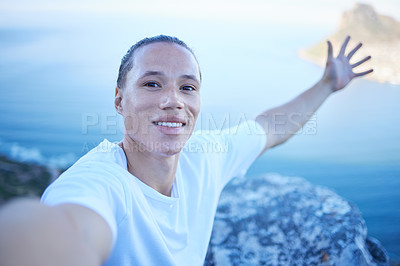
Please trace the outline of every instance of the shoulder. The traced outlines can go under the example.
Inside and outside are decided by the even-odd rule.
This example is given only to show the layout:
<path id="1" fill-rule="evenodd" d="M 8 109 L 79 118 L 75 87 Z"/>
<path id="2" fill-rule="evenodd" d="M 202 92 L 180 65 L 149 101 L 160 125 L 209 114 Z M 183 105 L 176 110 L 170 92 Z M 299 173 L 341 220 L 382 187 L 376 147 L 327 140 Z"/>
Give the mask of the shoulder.
<path id="1" fill-rule="evenodd" d="M 102 142 L 79 159 L 74 165 L 79 165 L 85 163 L 96 163 L 96 162 L 108 164 L 115 164 L 124 167 L 126 164 L 126 158 L 123 151 L 118 144 L 110 142 L 105 138 Z"/>
<path id="2" fill-rule="evenodd" d="M 117 144 L 105 140 L 83 156 L 74 164 L 63 173 L 50 185 L 48 189 L 53 189 L 60 186 L 90 190 L 98 190 L 102 188 L 102 190 L 114 191 L 121 195 L 125 194 L 127 174 L 126 165 L 126 158 L 124 152 Z"/>
<path id="3" fill-rule="evenodd" d="M 123 164 L 124 159 L 116 147 L 118 145 L 103 141 L 100 145 L 90 151 L 67 170 L 48 187 L 43 194 L 42 201 L 47 204 L 52 205 L 71 203 L 85 206 L 99 213 L 109 221 L 111 216 L 117 217 L 117 221 L 123 219 L 125 211 L 130 206 L 127 197 L 129 190 L 128 176 Z"/>

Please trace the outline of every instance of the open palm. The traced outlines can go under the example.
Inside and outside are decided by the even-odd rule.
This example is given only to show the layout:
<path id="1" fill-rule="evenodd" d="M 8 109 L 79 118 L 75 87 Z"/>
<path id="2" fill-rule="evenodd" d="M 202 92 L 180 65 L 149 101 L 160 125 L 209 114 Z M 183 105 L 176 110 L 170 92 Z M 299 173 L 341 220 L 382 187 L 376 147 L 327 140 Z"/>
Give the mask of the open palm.
<path id="1" fill-rule="evenodd" d="M 352 69 L 362 64 L 371 58 L 371 56 L 368 56 L 361 60 L 353 64 L 349 62 L 352 57 L 358 50 L 362 45 L 360 42 L 353 50 L 349 52 L 347 56 L 345 55 L 345 51 L 348 43 L 350 39 L 349 35 L 345 40 L 337 57 L 335 59 L 333 56 L 333 50 L 332 45 L 330 41 L 328 41 L 328 56 L 325 71 L 322 79 L 325 83 L 329 84 L 333 91 L 338 91 L 345 87 L 353 78 L 363 76 L 370 73 L 374 70 L 372 69 L 359 73 L 354 73 Z"/>

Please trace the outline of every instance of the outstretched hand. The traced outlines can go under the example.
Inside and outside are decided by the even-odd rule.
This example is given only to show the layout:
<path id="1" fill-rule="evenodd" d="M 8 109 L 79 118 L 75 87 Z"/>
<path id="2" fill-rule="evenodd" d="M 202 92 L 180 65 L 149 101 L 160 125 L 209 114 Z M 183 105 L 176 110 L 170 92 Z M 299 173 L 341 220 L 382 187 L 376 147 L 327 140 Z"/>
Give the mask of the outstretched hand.
<path id="1" fill-rule="evenodd" d="M 358 73 L 353 73 L 353 68 L 354 68 L 362 64 L 371 58 L 371 56 L 368 56 L 361 60 L 353 64 L 349 62 L 352 57 L 358 50 L 362 45 L 360 42 L 354 49 L 349 52 L 347 56 L 345 55 L 345 51 L 348 43 L 350 39 L 350 36 L 347 37 L 342 45 L 340 52 L 336 58 L 333 57 L 333 50 L 331 42 L 327 40 L 328 46 L 328 56 L 325 71 L 321 81 L 329 85 L 333 92 L 343 89 L 352 79 L 356 77 L 360 77 L 372 73 L 373 69 Z"/>

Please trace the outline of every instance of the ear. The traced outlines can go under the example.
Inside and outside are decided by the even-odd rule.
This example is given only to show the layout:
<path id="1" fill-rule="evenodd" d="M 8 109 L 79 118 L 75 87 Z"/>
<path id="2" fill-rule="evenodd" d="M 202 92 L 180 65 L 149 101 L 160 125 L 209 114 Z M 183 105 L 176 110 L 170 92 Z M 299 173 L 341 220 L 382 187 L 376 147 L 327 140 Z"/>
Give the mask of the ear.
<path id="1" fill-rule="evenodd" d="M 114 103 L 116 111 L 120 114 L 122 115 L 122 96 L 123 98 L 122 90 L 118 87 L 116 87 L 115 92 L 115 99 Z"/>

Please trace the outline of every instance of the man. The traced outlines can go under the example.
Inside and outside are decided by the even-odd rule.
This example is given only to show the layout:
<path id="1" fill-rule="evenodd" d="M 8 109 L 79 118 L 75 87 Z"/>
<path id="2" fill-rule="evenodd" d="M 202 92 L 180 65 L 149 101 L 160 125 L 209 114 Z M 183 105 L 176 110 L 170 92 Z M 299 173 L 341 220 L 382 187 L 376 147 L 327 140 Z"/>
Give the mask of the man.
<path id="1" fill-rule="evenodd" d="M 115 108 L 124 118 L 124 139 L 117 145 L 106 140 L 83 157 L 62 175 L 47 189 L 42 198 L 44 205 L 30 199 L 15 201 L 4 207 L 0 213 L 0 265 L 189 265 L 203 265 L 219 195 L 225 185 L 234 177 L 243 174 L 255 159 L 269 148 L 284 142 L 299 129 L 330 94 L 343 88 L 354 78 L 368 74 L 371 70 L 356 74 L 351 70 L 368 60 L 370 56 L 352 65 L 348 62 L 361 45 L 356 46 L 346 57 L 345 52 L 349 37 L 344 42 L 337 58 L 332 56 L 332 45 L 328 41 L 328 58 L 324 75 L 318 83 L 288 103 L 260 114 L 257 118 L 221 132 L 207 132 L 192 135 L 200 109 L 200 94 L 201 76 L 198 63 L 192 51 L 181 41 L 176 38 L 162 35 L 140 41 L 132 47 L 122 61 L 115 96 Z M 199 149 L 202 143 L 227 144 L 228 151 L 208 151 Z M 273 119 L 273 113 L 284 113 L 288 116 L 277 125 Z"/>

